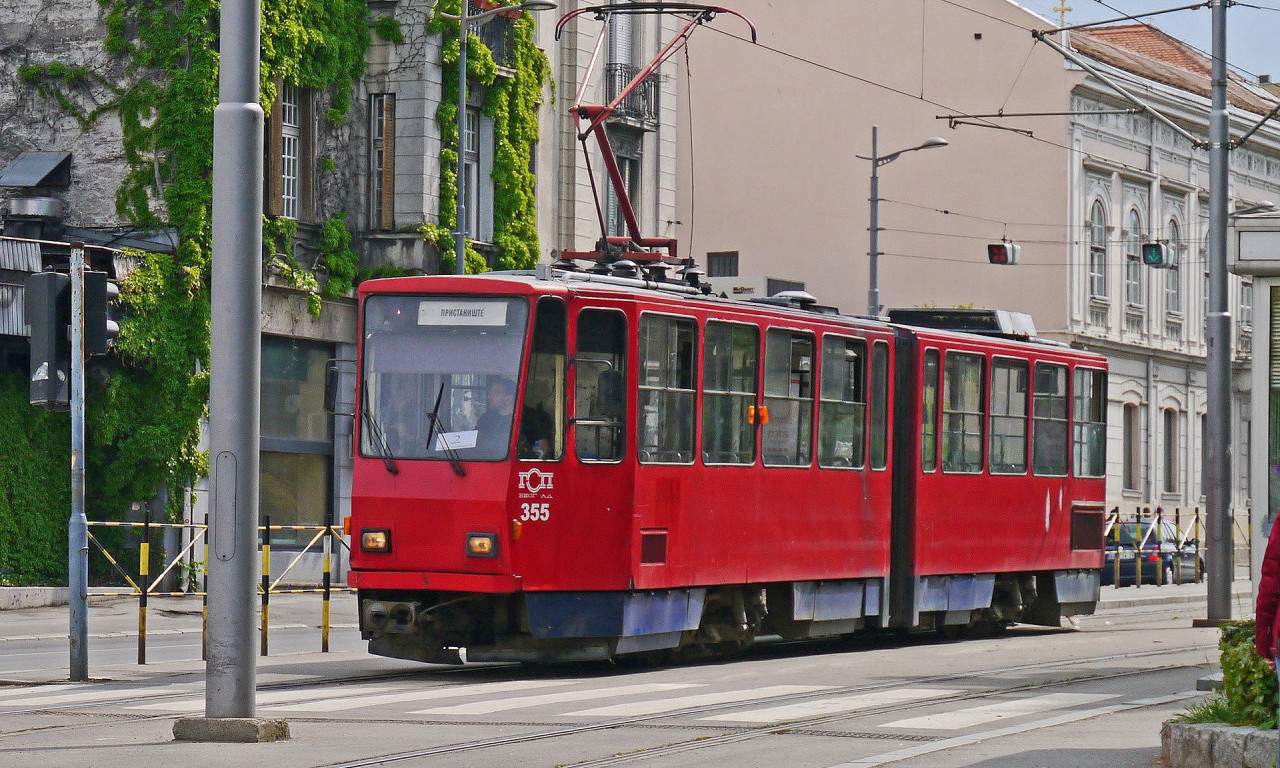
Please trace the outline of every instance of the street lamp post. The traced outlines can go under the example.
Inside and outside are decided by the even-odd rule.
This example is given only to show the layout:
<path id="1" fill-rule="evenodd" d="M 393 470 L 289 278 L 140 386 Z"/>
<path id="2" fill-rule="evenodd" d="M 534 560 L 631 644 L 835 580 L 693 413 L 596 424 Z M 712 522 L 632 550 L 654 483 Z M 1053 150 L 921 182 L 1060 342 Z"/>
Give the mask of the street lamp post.
<path id="1" fill-rule="evenodd" d="M 878 207 L 880 199 L 878 189 L 878 168 L 895 160 L 904 153 L 931 148 L 946 146 L 950 143 L 940 137 L 932 137 L 917 145 L 882 156 L 878 155 L 877 138 L 878 126 L 872 126 L 871 153 L 870 157 L 857 155 L 858 159 L 871 160 L 869 230 L 870 234 L 869 253 L 869 269 L 868 316 L 879 316 L 880 306 L 878 284 Z"/>
<path id="2" fill-rule="evenodd" d="M 440 17 L 458 21 L 460 25 L 459 58 L 459 89 L 457 122 L 458 142 L 456 171 L 457 179 L 455 250 L 455 275 L 465 275 L 465 255 L 468 230 L 466 222 L 466 181 L 464 176 L 467 85 L 467 40 L 471 24 L 479 27 L 500 13 L 551 10 L 556 8 L 556 4 L 547 0 L 528 0 L 517 5 L 496 7 L 476 14 L 468 14 L 469 0 L 461 0 L 460 14 L 456 15 L 439 12 Z"/>

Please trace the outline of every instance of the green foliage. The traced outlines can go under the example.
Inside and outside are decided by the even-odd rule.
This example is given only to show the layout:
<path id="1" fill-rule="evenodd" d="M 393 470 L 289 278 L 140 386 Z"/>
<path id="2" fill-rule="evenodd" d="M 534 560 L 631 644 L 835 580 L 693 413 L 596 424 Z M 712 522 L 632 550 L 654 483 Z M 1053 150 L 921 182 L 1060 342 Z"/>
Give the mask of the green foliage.
<path id="1" fill-rule="evenodd" d="M 494 242 L 498 249 L 497 265 L 501 269 L 531 268 L 537 262 L 539 249 L 536 227 L 535 178 L 530 169 L 532 153 L 539 136 L 537 114 L 544 87 L 551 77 L 547 56 L 533 43 L 534 22 L 527 12 L 514 22 L 510 76 L 502 76 L 491 52 L 474 33 L 468 36 L 466 68 L 470 79 L 485 86 L 484 113 L 494 121 Z M 442 134 L 438 224 L 423 224 L 419 233 L 441 251 L 441 273 L 453 272 L 454 237 L 457 219 L 458 99 L 459 24 L 436 16 L 427 30 L 443 34 L 442 52 L 444 93 L 435 115 Z M 467 245 L 467 272 L 471 274 L 486 271 L 486 261 Z M 458 15 L 461 0 L 440 0 L 439 11 Z"/>
<path id="2" fill-rule="evenodd" d="M 1277 676 L 1254 651 L 1255 624 L 1252 620 L 1223 624 L 1219 644 L 1223 674 L 1223 685 L 1221 693 L 1226 709 L 1235 717 L 1228 722 L 1243 725 L 1256 725 L 1262 728 L 1275 728 L 1277 723 Z"/>
<path id="3" fill-rule="evenodd" d="M 374 21 L 373 28 L 378 37 L 386 41 L 396 44 L 402 44 L 404 39 L 400 24 L 394 17 L 390 16 L 379 17 Z"/>
<path id="4" fill-rule="evenodd" d="M 66 583 L 67 534 L 66 523 L 70 507 L 70 432 L 67 414 L 46 412 L 27 405 L 29 384 L 21 373 L 0 376 L 0 432 L 3 436 L 4 450 L 0 452 L 0 585 L 19 585 Z"/>
<path id="5" fill-rule="evenodd" d="M 152 497 L 163 482 L 176 489 L 207 473 L 207 456 L 198 451 L 199 424 L 208 399 L 211 222 L 212 126 L 218 93 L 218 0 L 99 0 L 104 10 L 105 52 L 124 64 L 122 82 L 109 81 L 103 74 L 58 62 L 20 67 L 17 82 L 58 103 L 88 131 L 108 111 L 120 118 L 126 175 L 116 194 L 117 213 L 139 227 L 173 226 L 179 237 L 174 255 L 131 254 L 139 265 L 120 286 L 126 314 L 117 343 L 117 362 L 105 385 L 89 387 L 87 477 L 90 519 L 119 519 L 130 503 Z M 6 449 L 0 453 L 0 579 L 20 581 L 65 579 L 65 530 L 69 500 L 68 439 L 66 414 L 46 414 L 26 405 L 26 380 L 0 381 L 0 434 Z M 262 11 L 262 102 L 267 110 L 275 96 L 275 78 L 330 93 L 329 121 L 344 120 L 371 36 L 365 0 L 264 0 Z M 340 219 L 336 228 L 324 227 L 333 245 L 325 266 L 349 284 L 355 270 Z M 315 277 L 288 258 L 288 278 L 308 291 L 309 308 L 317 315 L 321 306 Z M 271 229 L 266 242 L 290 241 L 297 227 Z M 180 516 L 183 493 L 170 493 L 169 520 Z M 98 103 L 91 89 L 111 94 L 107 103 Z"/>
<path id="6" fill-rule="evenodd" d="M 355 252 L 349 248 L 351 235 L 346 226 L 347 213 L 341 213 L 324 222 L 320 242 L 321 261 L 330 279 L 325 283 L 322 296 L 331 299 L 346 295 L 354 286 L 358 270 L 358 258 Z"/>

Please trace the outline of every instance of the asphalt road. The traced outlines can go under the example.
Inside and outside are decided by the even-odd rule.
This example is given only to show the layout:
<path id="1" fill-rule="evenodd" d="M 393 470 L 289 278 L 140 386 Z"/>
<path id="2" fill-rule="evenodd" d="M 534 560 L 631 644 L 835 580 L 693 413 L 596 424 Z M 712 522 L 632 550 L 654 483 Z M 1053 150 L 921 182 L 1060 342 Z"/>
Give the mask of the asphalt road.
<path id="1" fill-rule="evenodd" d="M 638 664 L 547 667 L 486 666 L 445 668 L 370 657 L 351 629 L 346 595 L 335 602 L 330 654 L 318 654 L 319 601 L 272 599 L 271 656 L 258 660 L 258 716 L 288 719 L 292 740 L 266 744 L 203 744 L 172 741 L 174 719 L 203 714 L 202 666 L 198 660 L 199 608 L 152 609 L 150 637 L 147 666 L 136 665 L 136 613 L 115 604 L 91 609 L 91 673 L 96 680 L 82 685 L 65 681 L 65 608 L 0 613 L 0 677 L 14 680 L 0 689 L 0 764 L 18 766 L 113 766 L 122 762 L 330 768 L 364 766 L 741 766 L 823 768 L 981 766 L 1053 768 L 1152 765 L 1158 753 L 1160 722 L 1199 698 L 1195 681 L 1216 668 L 1216 631 L 1190 627 L 1204 609 L 1191 587 L 1115 591 L 1142 599 L 1117 601 L 1072 629 L 1018 627 L 996 637 L 943 642 L 931 636 L 764 644 L 735 659 L 657 668 Z M 1182 590 L 1193 602 L 1169 603 Z"/>

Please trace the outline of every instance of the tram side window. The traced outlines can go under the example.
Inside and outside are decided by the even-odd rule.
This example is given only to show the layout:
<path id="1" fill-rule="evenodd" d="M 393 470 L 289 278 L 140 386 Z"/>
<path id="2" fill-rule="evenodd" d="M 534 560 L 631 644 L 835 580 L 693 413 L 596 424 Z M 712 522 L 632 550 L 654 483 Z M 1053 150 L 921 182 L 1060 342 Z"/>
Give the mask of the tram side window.
<path id="1" fill-rule="evenodd" d="M 813 365 L 814 341 L 811 335 L 770 328 L 766 334 L 764 396 L 768 417 L 762 428 L 762 455 L 765 466 L 808 466 L 811 461 L 811 437 L 813 410 Z"/>
<path id="2" fill-rule="evenodd" d="M 943 402 L 942 465 L 945 473 L 980 473 L 983 465 L 983 438 L 984 406 L 983 387 L 985 360 L 981 355 L 958 353 L 946 353 L 943 375 Z"/>
<path id="3" fill-rule="evenodd" d="M 1067 368 L 1063 365 L 1036 363 L 1033 396 L 1032 448 L 1033 452 L 1032 464 L 1034 474 L 1045 476 L 1065 476 L 1067 472 L 1068 443 L 1067 438 Z"/>
<path id="4" fill-rule="evenodd" d="M 863 467 L 864 461 L 866 406 L 866 347 L 863 341 L 826 335 L 823 340 L 822 351 L 818 437 L 818 463 L 824 467 Z"/>
<path id="5" fill-rule="evenodd" d="M 566 311 L 564 302 L 558 298 L 544 297 L 538 301 L 529 359 L 517 446 L 517 457 L 523 459 L 559 460 L 563 454 L 564 432 L 566 342 Z"/>
<path id="6" fill-rule="evenodd" d="M 1029 380 L 1029 367 L 1026 361 L 998 359 L 993 362 L 992 368 L 990 402 L 990 438 L 988 464 L 991 474 L 1025 474 L 1027 467 L 1027 431 Z"/>
<path id="7" fill-rule="evenodd" d="M 693 319 L 647 314 L 640 319 L 638 338 L 640 374 L 637 403 L 637 454 L 640 463 L 691 463 L 694 457 L 693 451 L 696 414 L 696 323 Z"/>
<path id="8" fill-rule="evenodd" d="M 871 365 L 872 369 L 871 378 L 870 444 L 871 468 L 878 470 L 887 467 L 888 427 L 888 345 L 883 342 L 878 342 L 873 345 Z"/>
<path id="9" fill-rule="evenodd" d="M 1105 455 L 1106 431 L 1105 414 L 1107 401 L 1106 394 L 1106 377 L 1103 371 L 1092 369 L 1076 368 L 1074 383 L 1074 474 L 1078 477 L 1105 477 Z"/>
<path id="10" fill-rule="evenodd" d="M 575 363 L 575 397 L 574 418 L 576 455 L 584 461 L 615 461 L 622 458 L 625 447 L 625 419 L 627 398 L 626 361 L 625 355 L 627 336 L 626 317 L 619 311 L 586 309 L 579 314 L 577 325 L 577 349 Z"/>
<path id="11" fill-rule="evenodd" d="M 704 464 L 753 464 L 755 460 L 755 428 L 752 416 L 758 390 L 759 331 L 756 327 L 710 321 L 705 326 L 703 377 L 703 426 L 702 447 Z"/>
<path id="12" fill-rule="evenodd" d="M 926 350 L 923 365 L 922 400 L 922 415 L 921 468 L 923 472 L 934 472 L 937 468 L 938 400 L 939 376 L 939 354 L 936 349 Z"/>

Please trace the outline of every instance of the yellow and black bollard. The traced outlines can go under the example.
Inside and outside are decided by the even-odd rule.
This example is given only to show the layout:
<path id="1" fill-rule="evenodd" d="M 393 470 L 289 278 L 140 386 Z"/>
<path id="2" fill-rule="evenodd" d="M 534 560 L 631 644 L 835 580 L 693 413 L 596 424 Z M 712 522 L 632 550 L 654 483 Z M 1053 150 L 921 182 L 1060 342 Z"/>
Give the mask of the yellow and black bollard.
<path id="1" fill-rule="evenodd" d="M 260 655 L 264 657 L 268 655 L 269 600 L 270 586 L 270 517 L 265 515 L 263 524 L 262 545 L 261 610 Z"/>
<path id="2" fill-rule="evenodd" d="M 149 588 L 149 561 L 150 515 L 149 510 L 144 518 L 143 535 L 139 553 L 139 594 L 138 655 L 138 664 L 142 665 L 146 663 L 147 608 Z"/>
<path id="3" fill-rule="evenodd" d="M 331 556 L 333 529 L 331 525 L 326 528 L 323 544 L 322 604 L 322 652 L 329 653 L 330 607 L 331 573 Z"/>

